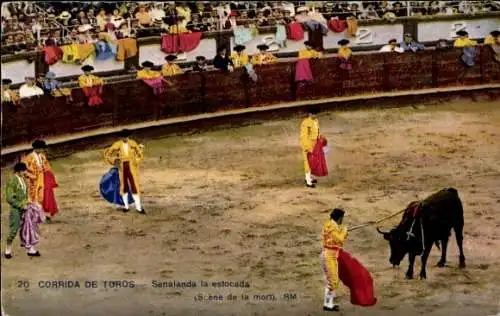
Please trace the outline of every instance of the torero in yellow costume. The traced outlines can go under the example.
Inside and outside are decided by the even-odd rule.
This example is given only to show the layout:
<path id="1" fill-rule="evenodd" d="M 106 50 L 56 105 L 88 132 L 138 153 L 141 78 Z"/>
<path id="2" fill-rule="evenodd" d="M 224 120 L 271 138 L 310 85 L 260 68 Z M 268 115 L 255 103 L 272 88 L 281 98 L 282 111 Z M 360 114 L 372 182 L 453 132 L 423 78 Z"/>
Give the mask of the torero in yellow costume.
<path id="1" fill-rule="evenodd" d="M 307 187 L 314 188 L 317 181 L 316 179 L 313 179 L 309 165 L 307 155 L 308 152 L 312 152 L 317 140 L 319 136 L 319 123 L 316 117 L 320 110 L 315 108 L 308 110 L 308 117 L 303 120 L 300 127 L 300 145 L 301 145 L 304 164 L 305 176 L 305 182 Z"/>
<path id="2" fill-rule="evenodd" d="M 329 219 L 324 225 L 322 233 L 322 246 L 321 261 L 324 273 L 325 283 L 325 293 L 323 310 L 328 311 L 339 311 L 339 306 L 334 303 L 336 295 L 336 291 L 339 285 L 338 261 L 338 255 L 348 234 L 347 229 L 342 223 L 344 215 L 344 211 L 336 208 L 332 212 Z"/>
<path id="3" fill-rule="evenodd" d="M 137 211 L 142 214 L 145 214 L 145 210 L 141 206 L 139 181 L 138 164 L 141 163 L 144 158 L 142 147 L 133 140 L 129 138 L 131 131 L 124 129 L 120 134 L 121 140 L 115 142 L 112 146 L 105 150 L 104 155 L 105 162 L 111 165 L 119 164 L 120 193 L 123 199 L 124 205 L 123 211 L 126 212 L 129 210 L 128 199 L 128 192 L 131 191 Z"/>
<path id="4" fill-rule="evenodd" d="M 43 202 L 44 192 L 44 172 L 51 170 L 51 168 L 45 153 L 47 146 L 44 140 L 36 140 L 32 143 L 33 151 L 23 158 L 22 162 L 26 164 L 27 167 L 26 176 L 28 184 L 28 197 L 29 201 L 34 202 L 38 202 L 41 206 Z"/>

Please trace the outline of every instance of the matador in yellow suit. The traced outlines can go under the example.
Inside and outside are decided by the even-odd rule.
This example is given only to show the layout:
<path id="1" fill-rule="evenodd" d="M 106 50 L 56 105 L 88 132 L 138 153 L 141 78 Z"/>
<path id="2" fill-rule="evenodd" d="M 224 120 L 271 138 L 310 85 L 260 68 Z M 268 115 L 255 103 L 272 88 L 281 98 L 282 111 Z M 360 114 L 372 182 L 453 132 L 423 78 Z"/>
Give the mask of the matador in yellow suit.
<path id="1" fill-rule="evenodd" d="M 330 219 L 324 225 L 322 233 L 322 246 L 321 261 L 324 273 L 325 283 L 325 293 L 323 310 L 328 311 L 339 311 L 339 306 L 335 302 L 336 294 L 339 284 L 338 260 L 339 250 L 341 249 L 348 234 L 347 228 L 342 225 L 344 214 L 343 210 L 335 208 L 330 215 Z"/>
<path id="2" fill-rule="evenodd" d="M 124 205 L 123 211 L 126 212 L 129 210 L 128 199 L 128 192 L 131 191 L 136 209 L 140 214 L 145 214 L 145 210 L 141 207 L 138 167 L 139 163 L 141 163 L 144 157 L 142 146 L 138 145 L 135 141 L 129 138 L 131 132 L 126 129 L 120 132 L 120 136 L 122 139 L 115 142 L 112 146 L 105 150 L 104 155 L 105 162 L 111 165 L 119 164 L 120 193 L 123 199 Z"/>
<path id="3" fill-rule="evenodd" d="M 51 167 L 46 156 L 45 151 L 47 148 L 45 141 L 39 139 L 32 142 L 33 151 L 22 159 L 22 162 L 26 164 L 27 168 L 26 176 L 28 181 L 28 196 L 30 202 L 36 202 L 42 205 L 44 196 L 44 175 L 45 171 L 51 170 Z"/>
<path id="4" fill-rule="evenodd" d="M 319 109 L 315 108 L 308 110 L 308 117 L 303 120 L 300 127 L 300 143 L 302 151 L 304 165 L 305 177 L 305 182 L 307 187 L 314 188 L 317 180 L 313 178 L 311 172 L 308 161 L 307 154 L 313 151 L 313 149 L 319 136 L 319 124 L 318 120 L 315 116 L 319 113 Z"/>

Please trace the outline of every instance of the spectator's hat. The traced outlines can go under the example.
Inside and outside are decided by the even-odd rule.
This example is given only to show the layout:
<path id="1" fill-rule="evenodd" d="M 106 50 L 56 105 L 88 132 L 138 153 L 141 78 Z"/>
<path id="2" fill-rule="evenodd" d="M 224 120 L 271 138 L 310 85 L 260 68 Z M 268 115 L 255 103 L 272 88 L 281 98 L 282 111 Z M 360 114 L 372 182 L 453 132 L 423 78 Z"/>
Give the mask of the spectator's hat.
<path id="1" fill-rule="evenodd" d="M 143 66 L 141 67 L 147 68 L 151 68 L 155 65 L 153 63 L 149 61 L 146 61 L 141 64 Z"/>
<path id="2" fill-rule="evenodd" d="M 308 12 L 308 8 L 304 6 L 301 6 L 297 8 L 296 12 L 298 13 L 305 12 L 303 11 Z"/>
<path id="3" fill-rule="evenodd" d="M 2 79 L 2 84 L 7 85 L 12 84 L 12 80 L 10 79 Z"/>
<path id="4" fill-rule="evenodd" d="M 89 65 L 84 65 L 86 66 L 81 67 L 81 70 L 85 72 L 89 72 L 94 70 L 94 67 L 93 67 Z"/>
<path id="5" fill-rule="evenodd" d="M 320 109 L 316 107 L 310 107 L 312 108 L 308 108 L 307 111 L 308 114 L 316 115 L 317 114 L 320 112 Z"/>
<path id="6" fill-rule="evenodd" d="M 69 20 L 71 18 L 71 14 L 67 11 L 63 11 L 58 17 L 59 19 L 64 20 Z"/>
<path id="7" fill-rule="evenodd" d="M 468 33 L 466 31 L 462 30 L 457 32 L 456 31 L 456 35 L 461 36 L 468 36 Z"/>
<path id="8" fill-rule="evenodd" d="M 123 138 L 129 137 L 132 133 L 131 131 L 127 129 L 125 129 L 121 130 L 118 134 L 118 136 L 122 137 Z"/>
<path id="9" fill-rule="evenodd" d="M 491 32 L 490 35 L 492 35 L 494 37 L 498 37 L 500 36 L 500 32 L 499 30 L 495 30 Z"/>
<path id="10" fill-rule="evenodd" d="M 177 56 L 173 55 L 169 55 L 165 57 L 165 60 L 170 61 L 170 62 L 176 60 L 177 58 Z"/>
<path id="11" fill-rule="evenodd" d="M 397 40 L 393 38 L 394 39 L 391 39 L 387 42 L 390 44 L 397 43 Z"/>
<path id="12" fill-rule="evenodd" d="M 349 44 L 350 42 L 350 41 L 346 39 L 343 39 L 339 41 L 338 40 L 337 44 L 342 46 L 345 45 Z"/>
<path id="13" fill-rule="evenodd" d="M 56 76 L 54 72 L 50 72 L 50 71 L 46 73 L 45 78 L 52 79 L 54 79 Z"/>
<path id="14" fill-rule="evenodd" d="M 22 162 L 19 162 L 15 164 L 14 168 L 14 172 L 19 172 L 26 171 L 27 169 L 27 168 L 26 164 Z"/>
<path id="15" fill-rule="evenodd" d="M 243 45 L 236 45 L 234 48 L 235 51 L 237 52 L 241 52 L 247 48 Z"/>
<path id="16" fill-rule="evenodd" d="M 196 59 L 198 61 L 204 61 L 207 59 L 203 56 L 197 56 Z"/>
<path id="17" fill-rule="evenodd" d="M 261 51 L 267 51 L 269 48 L 269 46 L 265 44 L 261 44 L 257 46 L 257 50 L 258 49 Z"/>
<path id="18" fill-rule="evenodd" d="M 86 24 L 81 26 L 78 29 L 78 30 L 81 34 L 82 33 L 86 32 L 94 28 L 89 24 Z"/>
<path id="19" fill-rule="evenodd" d="M 35 140 L 32 144 L 32 148 L 35 149 L 43 149 L 47 148 L 47 144 L 45 143 L 46 142 L 40 139 Z"/>

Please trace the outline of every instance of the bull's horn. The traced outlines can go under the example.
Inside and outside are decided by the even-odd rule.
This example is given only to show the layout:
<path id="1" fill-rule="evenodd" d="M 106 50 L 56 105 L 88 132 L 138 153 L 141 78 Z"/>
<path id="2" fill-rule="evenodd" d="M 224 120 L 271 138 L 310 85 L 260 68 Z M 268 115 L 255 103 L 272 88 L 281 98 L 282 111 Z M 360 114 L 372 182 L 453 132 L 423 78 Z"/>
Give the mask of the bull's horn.
<path id="1" fill-rule="evenodd" d="M 383 235 L 387 234 L 387 233 L 380 230 L 379 227 L 376 227 L 376 229 L 379 233 Z"/>

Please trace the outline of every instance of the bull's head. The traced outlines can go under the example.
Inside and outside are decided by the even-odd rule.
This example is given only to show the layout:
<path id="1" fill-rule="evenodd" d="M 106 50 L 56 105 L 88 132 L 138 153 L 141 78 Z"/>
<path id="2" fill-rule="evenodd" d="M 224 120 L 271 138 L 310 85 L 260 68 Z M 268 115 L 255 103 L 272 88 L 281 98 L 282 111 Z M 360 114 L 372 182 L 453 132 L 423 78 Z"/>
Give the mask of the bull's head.
<path id="1" fill-rule="evenodd" d="M 390 256 L 389 260 L 393 267 L 398 266 L 408 252 L 409 248 L 408 238 L 404 231 L 397 227 L 388 232 L 382 232 L 377 226 L 377 231 L 382 234 L 385 240 L 389 241 L 390 249 Z"/>

